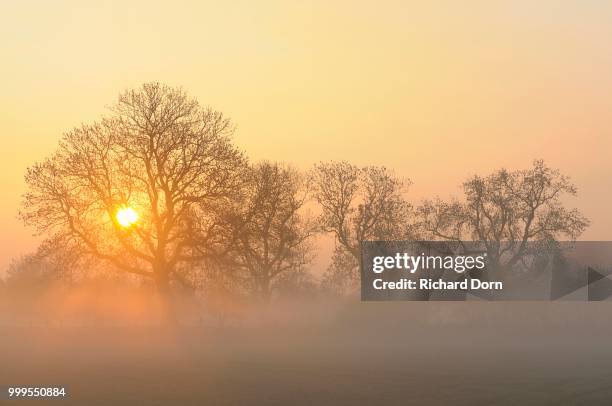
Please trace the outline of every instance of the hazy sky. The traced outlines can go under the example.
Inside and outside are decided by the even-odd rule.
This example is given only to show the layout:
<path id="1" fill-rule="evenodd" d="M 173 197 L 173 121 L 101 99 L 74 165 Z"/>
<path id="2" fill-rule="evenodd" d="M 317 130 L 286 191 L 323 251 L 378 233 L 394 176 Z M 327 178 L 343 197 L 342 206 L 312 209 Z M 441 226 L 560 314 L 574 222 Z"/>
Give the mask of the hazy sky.
<path id="1" fill-rule="evenodd" d="M 36 239 L 16 219 L 26 166 L 52 153 L 62 132 L 100 117 L 121 90 L 152 80 L 182 86 L 202 102 L 228 114 L 239 127 L 234 141 L 253 159 L 287 160 L 304 169 L 319 160 L 346 159 L 359 164 L 384 164 L 414 181 L 413 199 L 435 194 L 458 195 L 460 182 L 470 174 L 487 172 L 498 167 L 519 168 L 528 166 L 534 158 L 542 158 L 572 177 L 579 189 L 579 197 L 567 202 L 581 209 L 593 222 L 584 239 L 612 239 L 612 169 L 612 3 L 601 1 L 450 1 L 446 2 L 270 1 L 169 2 L 137 1 L 39 1 L 0 1 L 0 127 L 2 154 L 0 173 L 3 196 L 0 205 L 0 265 L 3 269 L 11 258 L 36 247 Z"/>

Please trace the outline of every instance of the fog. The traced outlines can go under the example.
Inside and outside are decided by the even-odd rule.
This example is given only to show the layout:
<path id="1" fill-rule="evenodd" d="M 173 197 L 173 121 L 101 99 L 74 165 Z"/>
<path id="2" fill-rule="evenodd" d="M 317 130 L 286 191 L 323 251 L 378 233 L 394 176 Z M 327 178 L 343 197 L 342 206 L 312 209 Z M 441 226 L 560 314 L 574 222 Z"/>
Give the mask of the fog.
<path id="1" fill-rule="evenodd" d="M 552 404 L 605 404 L 612 396 L 611 305 L 607 302 L 381 302 L 363 303 L 354 298 L 330 299 L 324 297 L 284 299 L 265 305 L 204 306 L 200 297 L 174 298 L 179 316 L 174 323 L 162 323 L 156 315 L 156 298 L 144 289 L 114 289 L 91 286 L 68 290 L 59 286 L 29 297 L 3 294 L 0 315 L 1 342 L 0 349 L 0 382 L 6 385 L 31 386 L 67 386 L 68 396 L 61 404 L 87 405 L 236 404 L 450 404 L 461 405 L 496 404 Z"/>

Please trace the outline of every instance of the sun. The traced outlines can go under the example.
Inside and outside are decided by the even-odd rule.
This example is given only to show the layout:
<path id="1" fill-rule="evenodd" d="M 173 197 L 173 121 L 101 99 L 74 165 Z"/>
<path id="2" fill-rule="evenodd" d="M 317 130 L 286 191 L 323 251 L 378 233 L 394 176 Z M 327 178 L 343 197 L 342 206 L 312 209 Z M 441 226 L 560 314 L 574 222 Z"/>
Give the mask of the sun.
<path id="1" fill-rule="evenodd" d="M 131 226 L 137 222 L 139 217 L 137 212 L 133 208 L 129 207 L 122 207 L 117 211 L 116 216 L 117 221 L 121 226 L 126 228 Z"/>

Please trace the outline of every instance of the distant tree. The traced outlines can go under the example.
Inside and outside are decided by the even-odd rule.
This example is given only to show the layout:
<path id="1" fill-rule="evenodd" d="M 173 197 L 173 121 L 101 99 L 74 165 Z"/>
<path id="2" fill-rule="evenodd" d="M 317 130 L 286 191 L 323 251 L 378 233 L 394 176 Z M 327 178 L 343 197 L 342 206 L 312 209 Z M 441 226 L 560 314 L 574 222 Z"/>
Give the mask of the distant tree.
<path id="1" fill-rule="evenodd" d="M 6 272 L 5 282 L 8 289 L 22 293 L 28 291 L 38 292 L 45 289 L 52 283 L 58 279 L 55 267 L 48 261 L 34 254 L 29 254 L 16 259 L 12 260 Z"/>
<path id="2" fill-rule="evenodd" d="M 319 291 L 319 287 L 318 282 L 313 275 L 308 269 L 304 268 L 298 270 L 280 275 L 274 286 L 277 295 L 280 300 L 287 299 L 294 302 L 296 299 L 309 300 L 317 298 Z"/>
<path id="3" fill-rule="evenodd" d="M 356 292 L 360 280 L 359 269 L 359 261 L 348 251 L 337 245 L 334 250 L 330 264 L 327 270 L 323 274 L 321 282 L 321 289 L 323 292 L 330 293 L 334 295 L 339 293 L 344 294 Z"/>
<path id="4" fill-rule="evenodd" d="M 403 196 L 410 183 L 395 176 L 384 167 L 371 166 L 360 168 L 346 162 L 333 162 L 316 164 L 311 173 L 310 179 L 315 198 L 321 208 L 319 223 L 321 229 L 334 235 L 336 244 L 333 264 L 328 270 L 323 280 L 334 281 L 346 280 L 346 275 L 351 275 L 353 280 L 358 280 L 358 265 L 360 261 L 360 246 L 363 241 L 374 240 L 402 240 L 412 238 L 414 230 L 411 224 L 412 216 L 412 207 Z"/>
<path id="5" fill-rule="evenodd" d="M 510 171 L 501 169 L 486 177 L 474 176 L 463 183 L 465 200 L 447 202 L 437 199 L 425 201 L 417 210 L 420 220 L 420 225 L 427 238 L 431 239 L 461 242 L 471 240 L 481 242 L 486 250 L 489 264 L 496 268 L 511 268 L 525 257 L 530 241 L 555 242 L 562 238 L 573 240 L 580 236 L 589 224 L 588 220 L 576 209 L 566 209 L 562 200 L 566 195 L 576 196 L 577 190 L 568 177 L 546 166 L 543 161 L 537 160 L 530 169 Z"/>
<path id="6" fill-rule="evenodd" d="M 76 128 L 63 136 L 58 149 L 52 156 L 28 169 L 25 178 L 28 188 L 20 214 L 26 224 L 34 226 L 40 234 L 57 241 L 62 241 L 68 249 L 80 250 L 112 265 L 117 270 L 153 280 L 161 293 L 167 294 L 172 280 L 188 285 L 188 278 L 181 273 L 187 264 L 207 258 L 223 248 L 222 233 L 217 233 L 219 212 L 232 197 L 241 184 L 241 172 L 245 165 L 244 156 L 229 142 L 234 127 L 221 113 L 201 106 L 181 90 L 156 83 L 148 83 L 137 89 L 123 92 L 109 114 L 98 122 Z"/>
<path id="7" fill-rule="evenodd" d="M 230 212 L 230 223 L 236 231 L 230 233 L 236 236 L 234 248 L 228 256 L 235 278 L 252 293 L 257 297 L 266 302 L 270 300 L 273 287 L 281 280 L 286 280 L 289 274 L 304 272 L 304 267 L 311 261 L 311 250 L 310 239 L 315 231 L 315 224 L 302 212 L 306 197 L 306 190 L 302 176 L 294 169 L 275 163 L 264 162 L 253 166 L 241 192 L 242 200 L 237 200 L 237 207 Z"/>

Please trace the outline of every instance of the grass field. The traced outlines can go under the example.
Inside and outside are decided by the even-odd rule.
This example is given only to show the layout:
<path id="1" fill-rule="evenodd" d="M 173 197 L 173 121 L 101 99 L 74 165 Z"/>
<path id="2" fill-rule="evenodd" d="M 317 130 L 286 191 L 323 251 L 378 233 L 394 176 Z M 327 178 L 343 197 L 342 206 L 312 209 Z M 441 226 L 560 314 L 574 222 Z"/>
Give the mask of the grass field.
<path id="1" fill-rule="evenodd" d="M 3 327 L 0 354 L 0 385 L 67 385 L 70 397 L 51 403 L 71 405 L 223 405 L 243 404 L 310 405 L 358 405 L 381 404 L 453 405 L 600 405 L 612 405 L 612 334 L 600 318 L 587 315 L 607 309 L 598 304 L 582 304 L 565 320 L 560 313 L 569 307 L 548 307 L 545 325 L 532 316 L 523 317 L 519 312 L 511 321 L 464 322 L 460 324 L 416 322 L 396 311 L 392 317 L 385 310 L 398 308 L 361 304 L 328 323 L 217 327 L 191 326 L 170 330 L 153 327 L 81 327 L 75 328 Z M 475 305 L 455 304 L 451 312 L 473 309 Z M 47 403 L 42 401 L 15 400 L 8 403 L 18 405 Z M 551 314 L 557 314 L 557 322 L 551 321 Z"/>

